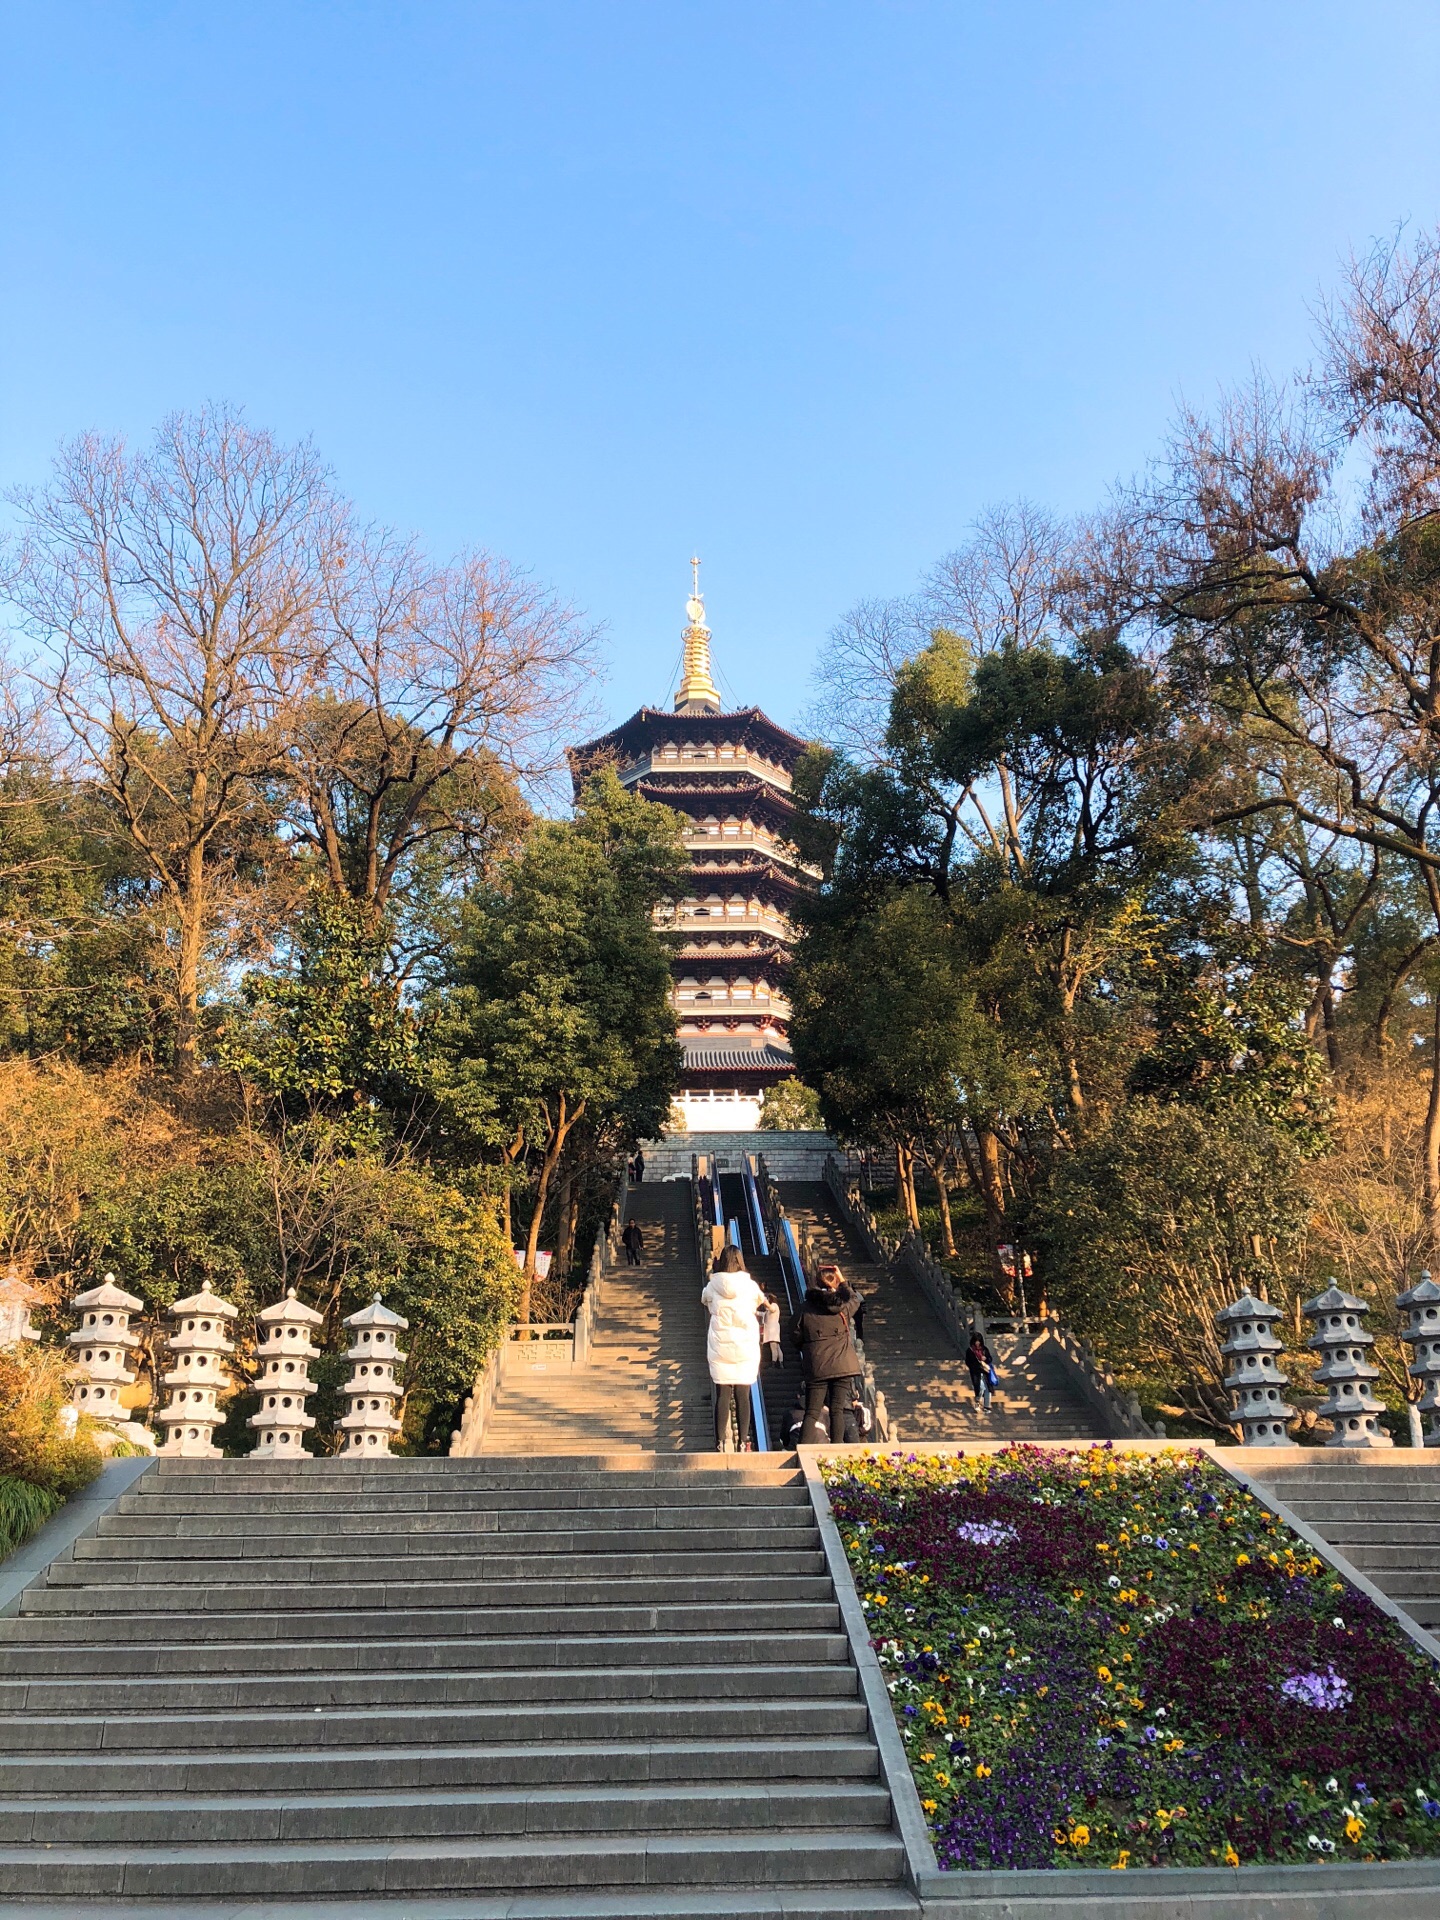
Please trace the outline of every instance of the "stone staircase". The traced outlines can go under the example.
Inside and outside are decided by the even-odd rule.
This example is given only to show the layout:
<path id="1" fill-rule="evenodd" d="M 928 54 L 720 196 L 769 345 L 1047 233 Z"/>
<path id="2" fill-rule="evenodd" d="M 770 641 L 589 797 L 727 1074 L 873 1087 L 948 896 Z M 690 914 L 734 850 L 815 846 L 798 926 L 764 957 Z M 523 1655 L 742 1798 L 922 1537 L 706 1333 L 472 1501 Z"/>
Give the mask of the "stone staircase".
<path id="1" fill-rule="evenodd" d="M 1432 1632 L 1440 1631 L 1440 1459 L 1403 1453 L 1288 1448 L 1278 1459 L 1266 1458 L 1267 1450 L 1251 1449 L 1227 1455 L 1227 1462 L 1243 1470 L 1258 1490 L 1267 1489 L 1420 1624 Z"/>
<path id="2" fill-rule="evenodd" d="M 1021 1441 L 1103 1439 L 1107 1430 L 1071 1381 L 1063 1359 L 1048 1338 L 1025 1335 L 988 1335 L 1001 1381 L 988 1416 L 979 1411 L 963 1356 L 916 1279 L 902 1268 L 888 1269 L 869 1263 L 826 1186 L 820 1183 L 780 1183 L 780 1198 L 795 1225 L 808 1227 L 823 1258 L 836 1261 L 865 1294 L 865 1353 L 902 1441 L 976 1439 Z"/>
<path id="3" fill-rule="evenodd" d="M 646 1182 L 628 1192 L 627 1215 L 640 1221 L 647 1244 L 641 1266 L 614 1266 L 604 1276 L 589 1363 L 578 1368 L 542 1350 L 551 1343 L 537 1343 L 536 1365 L 521 1365 L 517 1354 L 506 1355 L 507 1372 L 481 1438 L 480 1456 L 601 1452 L 619 1447 L 668 1452 L 714 1447 L 713 1414 L 705 1356 L 705 1325 L 689 1181 Z"/>
<path id="4" fill-rule="evenodd" d="M 835 1920 L 920 1911 L 901 1885 L 902 1855 L 803 1482 L 794 1468 L 752 1456 L 627 1454 L 605 1458 L 161 1463 L 0 1624 L 0 1878 L 6 1914 L 136 1912 L 162 1920 L 314 1913 L 464 1920 L 825 1914 Z"/>

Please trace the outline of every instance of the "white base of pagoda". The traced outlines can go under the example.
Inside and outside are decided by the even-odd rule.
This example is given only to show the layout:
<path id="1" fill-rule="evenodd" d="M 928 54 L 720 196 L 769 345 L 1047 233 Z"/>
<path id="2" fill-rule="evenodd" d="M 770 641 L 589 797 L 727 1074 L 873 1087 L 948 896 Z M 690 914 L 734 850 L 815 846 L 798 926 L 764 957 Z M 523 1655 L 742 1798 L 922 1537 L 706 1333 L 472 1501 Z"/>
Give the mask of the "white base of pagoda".
<path id="1" fill-rule="evenodd" d="M 759 1095 L 749 1096 L 732 1092 L 683 1090 L 676 1095 L 673 1103 L 684 1114 L 687 1130 L 691 1132 L 743 1132 L 756 1130 L 759 1126 L 761 1099 Z"/>
<path id="2" fill-rule="evenodd" d="M 304 1444 L 305 1431 L 295 1424 L 287 1428 L 269 1429 L 259 1432 L 251 1458 L 297 1459 L 313 1457 Z M 306 1426 L 313 1427 L 315 1421 L 309 1421 Z"/>
<path id="3" fill-rule="evenodd" d="M 213 1428 L 188 1424 L 172 1426 L 163 1445 L 158 1448 L 158 1454 L 163 1457 L 178 1457 L 219 1459 L 224 1457 L 223 1450 L 213 1443 Z"/>

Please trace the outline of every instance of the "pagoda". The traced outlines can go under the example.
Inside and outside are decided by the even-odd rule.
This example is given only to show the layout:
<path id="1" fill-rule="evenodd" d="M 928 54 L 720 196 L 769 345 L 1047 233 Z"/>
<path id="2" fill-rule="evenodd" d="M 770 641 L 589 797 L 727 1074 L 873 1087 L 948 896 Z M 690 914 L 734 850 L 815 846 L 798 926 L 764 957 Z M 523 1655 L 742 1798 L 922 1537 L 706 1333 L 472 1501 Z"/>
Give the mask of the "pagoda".
<path id="1" fill-rule="evenodd" d="M 569 752 L 576 796 L 589 772 L 611 762 L 627 789 L 679 812 L 689 861 L 684 897 L 663 902 L 656 919 L 677 937 L 672 956 L 673 998 L 684 1061 L 677 1101 L 692 1131 L 744 1130 L 756 1127 L 763 1090 L 795 1071 L 788 1041 L 789 1006 L 785 993 L 793 943 L 792 908 L 798 896 L 814 887 L 819 875 L 801 862 L 790 840 L 797 808 L 791 794 L 793 770 L 808 743 L 775 724 L 757 706 L 725 711 L 711 674 L 710 641 L 696 560 L 683 637 L 683 669 L 672 709 L 644 707 L 614 730 Z"/>

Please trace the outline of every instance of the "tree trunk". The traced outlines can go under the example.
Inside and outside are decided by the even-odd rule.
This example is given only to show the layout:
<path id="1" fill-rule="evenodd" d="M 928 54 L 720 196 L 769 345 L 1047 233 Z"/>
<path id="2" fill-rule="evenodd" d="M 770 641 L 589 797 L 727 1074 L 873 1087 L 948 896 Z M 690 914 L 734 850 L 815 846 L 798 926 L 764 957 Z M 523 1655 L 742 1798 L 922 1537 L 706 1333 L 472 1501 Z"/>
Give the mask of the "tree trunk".
<path id="1" fill-rule="evenodd" d="M 991 1128 L 975 1127 L 980 1192 L 985 1209 L 992 1273 L 1001 1296 L 1010 1304 L 1014 1304 L 1014 1284 L 1002 1265 L 999 1247 L 1006 1241 L 1007 1229 L 999 1140 Z"/>
<path id="2" fill-rule="evenodd" d="M 576 1217 L 578 1210 L 578 1189 L 574 1174 L 568 1174 L 561 1183 L 557 1214 L 557 1245 L 555 1259 L 555 1273 L 560 1280 L 568 1279 L 572 1263 Z"/>
<path id="3" fill-rule="evenodd" d="M 1424 1197 L 1430 1255 L 1433 1262 L 1440 1254 L 1440 989 L 1434 994 L 1430 1087 L 1424 1133 Z"/>
<path id="4" fill-rule="evenodd" d="M 522 1325 L 529 1325 L 532 1290 L 536 1272 L 536 1255 L 551 1180 L 570 1132 L 585 1110 L 584 1100 L 567 1116 L 565 1097 L 560 1095 L 557 1118 L 541 1164 L 532 1214 L 528 1231 L 519 1306 L 517 1317 Z"/>
<path id="5" fill-rule="evenodd" d="M 943 1257 L 954 1259 L 957 1252 L 954 1236 L 947 1184 L 942 1169 L 931 1168 L 937 1191 L 942 1234 Z"/>
<path id="6" fill-rule="evenodd" d="M 178 1076 L 189 1076 L 197 1070 L 199 1058 L 199 977 L 203 951 L 205 912 L 205 855 L 203 845 L 191 848 L 186 856 L 184 892 L 176 901 L 179 924 L 176 984 L 177 1017 L 176 1022 L 175 1065 Z"/>
<path id="7" fill-rule="evenodd" d="M 918 1233 L 921 1229 L 914 1183 L 914 1162 L 913 1149 L 909 1143 L 897 1140 L 895 1145 L 898 1195 L 906 1218 L 912 1230 Z"/>

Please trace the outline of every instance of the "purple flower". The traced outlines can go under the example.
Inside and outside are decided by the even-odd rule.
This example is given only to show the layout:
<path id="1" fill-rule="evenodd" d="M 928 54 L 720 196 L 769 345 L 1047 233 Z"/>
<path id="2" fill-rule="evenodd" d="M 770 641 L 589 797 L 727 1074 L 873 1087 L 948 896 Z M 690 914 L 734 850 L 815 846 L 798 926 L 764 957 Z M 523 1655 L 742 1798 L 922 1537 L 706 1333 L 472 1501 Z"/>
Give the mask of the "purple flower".
<path id="1" fill-rule="evenodd" d="M 1353 1697 L 1350 1686 L 1331 1664 L 1324 1671 L 1292 1675 L 1282 1681 L 1279 1690 L 1282 1696 L 1299 1704 L 1321 1711 L 1333 1711 L 1348 1705 Z"/>

